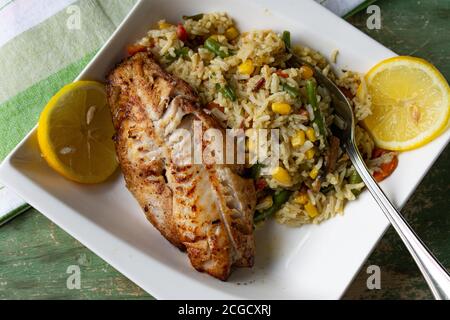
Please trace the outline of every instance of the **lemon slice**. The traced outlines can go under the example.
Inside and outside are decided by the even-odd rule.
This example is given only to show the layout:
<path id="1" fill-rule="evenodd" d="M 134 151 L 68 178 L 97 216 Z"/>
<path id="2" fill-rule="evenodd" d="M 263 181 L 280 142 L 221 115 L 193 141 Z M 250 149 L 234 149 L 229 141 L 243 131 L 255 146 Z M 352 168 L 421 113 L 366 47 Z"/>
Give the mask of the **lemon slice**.
<path id="1" fill-rule="evenodd" d="M 66 178 L 79 183 L 92 184 L 104 182 L 118 167 L 113 140 L 114 130 L 110 113 L 107 103 L 104 85 L 91 81 L 79 81 L 66 86 L 53 97 L 43 111 L 39 120 L 38 131 L 38 139 L 42 154 L 51 167 Z"/>
<path id="2" fill-rule="evenodd" d="M 450 113 L 449 86 L 446 80 L 434 66 L 422 59 L 410 57 L 396 57 L 384 61 L 375 66 L 366 76 L 367 88 L 373 99 L 373 114 L 364 121 L 367 128 L 370 132 L 378 146 L 387 150 L 402 151 L 418 148 L 428 143 L 440 135 L 447 127 Z"/>

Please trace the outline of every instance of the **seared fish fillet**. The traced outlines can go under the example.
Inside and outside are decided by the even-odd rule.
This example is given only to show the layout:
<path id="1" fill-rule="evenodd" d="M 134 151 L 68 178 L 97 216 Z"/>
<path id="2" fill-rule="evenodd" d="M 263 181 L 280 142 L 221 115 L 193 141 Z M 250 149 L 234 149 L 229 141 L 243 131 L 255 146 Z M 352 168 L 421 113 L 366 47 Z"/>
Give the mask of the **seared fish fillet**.
<path id="1" fill-rule="evenodd" d="M 180 128 L 193 132 L 194 128 L 194 121 L 200 122 L 204 132 L 211 128 L 220 128 L 213 118 L 208 115 L 199 107 L 197 95 L 187 83 L 167 73 L 155 62 L 150 53 L 139 53 L 122 62 L 108 77 L 108 98 L 116 133 L 115 141 L 118 156 L 128 187 L 145 212 L 148 219 L 161 233 L 170 242 L 182 250 L 186 250 L 194 268 L 222 280 L 228 279 L 233 267 L 253 267 L 255 248 L 253 233 L 253 217 L 256 204 L 256 193 L 252 182 L 238 176 L 238 166 L 185 164 L 175 159 L 182 158 L 181 148 L 189 145 L 174 133 Z M 202 141 L 202 148 L 207 148 L 208 142 Z"/>

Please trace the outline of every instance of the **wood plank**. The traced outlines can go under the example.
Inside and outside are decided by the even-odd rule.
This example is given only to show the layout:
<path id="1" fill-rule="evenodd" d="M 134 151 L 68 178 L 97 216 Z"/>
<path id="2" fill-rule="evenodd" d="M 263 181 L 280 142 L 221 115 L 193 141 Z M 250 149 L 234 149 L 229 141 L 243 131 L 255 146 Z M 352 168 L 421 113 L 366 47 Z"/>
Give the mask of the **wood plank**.
<path id="1" fill-rule="evenodd" d="M 152 299 L 149 295 L 132 283 L 106 263 L 35 210 L 30 211 L 0 229 L 0 299 Z M 368 15 L 363 12 L 348 20 L 353 24 L 374 38 L 400 54 L 420 56 L 434 63 L 446 77 L 450 78 L 450 33 L 448 32 L 450 15 L 450 2 L 445 0 L 422 1 L 385 0 L 377 2 L 382 9 L 383 27 L 380 31 L 367 31 L 366 22 Z M 413 299 L 432 298 L 417 268 L 396 234 L 391 230 L 385 236 L 347 292 L 344 299 Z M 419 234 L 446 266 L 450 266 L 450 204 L 448 200 L 450 175 L 450 149 L 448 147 L 403 211 Z M 368 291 L 366 284 L 368 276 L 365 271 L 369 265 L 379 265 L 382 271 L 382 290 Z M 66 284 L 67 268 L 72 265 L 80 265 L 82 276 L 82 290 L 68 290 Z"/>

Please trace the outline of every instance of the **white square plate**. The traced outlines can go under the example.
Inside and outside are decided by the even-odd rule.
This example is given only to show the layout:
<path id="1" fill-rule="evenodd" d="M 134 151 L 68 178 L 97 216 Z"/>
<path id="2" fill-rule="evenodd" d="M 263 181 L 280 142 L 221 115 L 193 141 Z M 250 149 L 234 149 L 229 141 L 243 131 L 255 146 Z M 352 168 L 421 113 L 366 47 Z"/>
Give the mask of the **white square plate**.
<path id="1" fill-rule="evenodd" d="M 257 231 L 257 256 L 255 269 L 239 270 L 233 274 L 229 282 L 223 283 L 193 270 L 186 256 L 170 245 L 146 220 L 141 210 L 125 187 L 122 176 L 118 174 L 106 184 L 88 187 L 72 183 L 55 174 L 41 158 L 36 141 L 36 131 L 33 131 L 4 162 L 0 169 L 0 179 L 33 206 L 149 293 L 160 299 L 336 299 L 340 298 L 365 260 L 387 228 L 389 224 L 368 193 L 364 193 L 359 200 L 348 205 L 345 216 L 336 218 L 321 225 L 292 229 L 272 223 Z M 123 58 L 126 46 L 143 36 L 151 25 L 164 18 L 170 21 L 178 21 L 182 15 L 202 12 L 225 11 L 235 18 L 241 30 L 258 29 L 291 30 L 295 42 L 301 42 L 328 55 L 335 49 L 340 50 L 338 67 L 364 72 L 381 60 L 393 56 L 393 53 L 311 0 L 248 0 L 213 1 L 209 0 L 144 0 L 139 2 L 124 22 L 79 78 L 103 81 L 105 75 Z M 450 135 L 446 134 L 424 148 L 401 155 L 399 168 L 383 187 L 395 204 L 402 206 L 448 142 Z"/>

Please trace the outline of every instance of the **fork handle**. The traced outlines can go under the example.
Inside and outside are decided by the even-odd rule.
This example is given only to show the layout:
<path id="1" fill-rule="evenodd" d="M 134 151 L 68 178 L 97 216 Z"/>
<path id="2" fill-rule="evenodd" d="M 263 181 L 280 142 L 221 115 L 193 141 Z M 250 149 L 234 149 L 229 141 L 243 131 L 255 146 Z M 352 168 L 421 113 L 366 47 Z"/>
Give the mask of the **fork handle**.
<path id="1" fill-rule="evenodd" d="M 346 146 L 348 154 L 356 170 L 359 174 L 370 192 L 394 228 L 397 232 L 409 251 L 423 275 L 436 300 L 450 300 L 450 275 L 446 269 L 436 258 L 426 246 L 419 238 L 408 223 L 401 214 L 390 201 L 379 186 L 370 173 L 362 157 L 355 144 L 353 142 L 351 146 Z"/>

